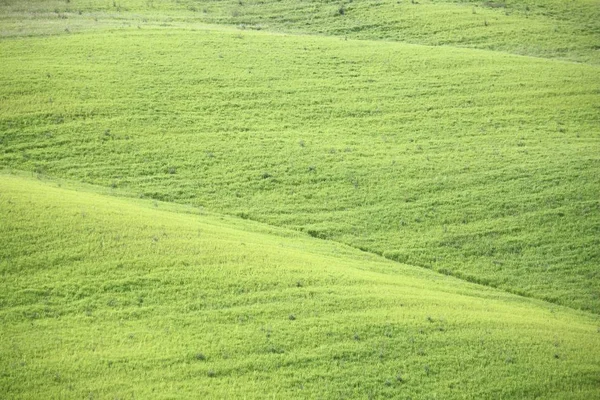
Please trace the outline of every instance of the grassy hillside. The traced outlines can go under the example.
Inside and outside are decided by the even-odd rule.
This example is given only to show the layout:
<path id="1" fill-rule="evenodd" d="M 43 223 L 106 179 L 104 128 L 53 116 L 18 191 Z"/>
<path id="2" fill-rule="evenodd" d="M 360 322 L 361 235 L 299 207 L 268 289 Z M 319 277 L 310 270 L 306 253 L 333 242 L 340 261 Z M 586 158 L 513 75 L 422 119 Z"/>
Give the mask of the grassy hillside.
<path id="1" fill-rule="evenodd" d="M 126 189 L 135 196 L 178 202 L 307 232 L 314 236 L 343 242 L 393 259 L 577 308 L 600 312 L 600 211 L 600 120 L 598 67 L 475 50 L 301 36 L 190 27 L 186 29 L 147 28 L 54 37 L 13 39 L 0 41 L 3 66 L 1 72 L 0 166 Z"/>
<path id="2" fill-rule="evenodd" d="M 363 39 L 390 40 L 419 44 L 467 47 L 543 57 L 564 59 L 595 64 L 600 64 L 600 0 L 530 0 L 482 1 L 398 0 L 324 1 L 289 0 L 278 1 L 246 0 L 60 0 L 41 1 L 2 0 L 0 4 L 0 35 L 7 36 L 39 34 L 63 34 L 92 29 L 155 26 L 179 26 L 183 23 L 200 23 L 223 24 L 249 29 L 331 35 Z"/>
<path id="3" fill-rule="evenodd" d="M 297 233 L 199 211 L 195 208 L 142 200 L 125 199 L 59 187 L 63 185 L 0 174 L 0 328 L 0 393 L 8 398 L 262 398 L 266 395 L 275 398 L 560 398 L 587 399 L 599 397 L 600 343 L 597 317 L 475 285 Z"/>
<path id="4" fill-rule="evenodd" d="M 0 0 L 0 398 L 319 398 L 504 398 L 585 399 L 600 397 L 600 0 L 508 0 L 504 1 L 402 0 L 327 1 L 301 0 Z"/>

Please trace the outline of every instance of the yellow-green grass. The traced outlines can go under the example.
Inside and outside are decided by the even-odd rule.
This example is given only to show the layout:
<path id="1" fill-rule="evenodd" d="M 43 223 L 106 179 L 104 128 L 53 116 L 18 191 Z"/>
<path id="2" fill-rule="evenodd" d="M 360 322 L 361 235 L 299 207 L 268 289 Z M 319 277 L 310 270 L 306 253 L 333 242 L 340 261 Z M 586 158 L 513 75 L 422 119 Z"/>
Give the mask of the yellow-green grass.
<path id="1" fill-rule="evenodd" d="M 0 391 L 5 398 L 472 398 L 570 398 L 589 399 L 599 397 L 600 339 L 597 316 L 510 294 L 407 265 L 403 265 L 338 244 L 294 232 L 165 203 L 112 197 L 54 181 L 42 182 L 20 176 L 0 175 Z"/>
<path id="2" fill-rule="evenodd" d="M 67 34 L 89 30 L 157 26 L 178 26 L 182 23 L 200 23 L 223 24 L 249 29 L 328 35 L 350 38 L 389 40 L 428 45 L 468 47 L 596 64 L 600 64 L 600 0 L 509 0 L 503 1 L 375 0 L 347 1 L 263 0 L 47 0 L 42 1 L 2 0 L 0 4 L 0 35 L 6 37 L 54 34 Z"/>
<path id="3" fill-rule="evenodd" d="M 600 312 L 600 200 L 600 92 L 599 67 L 477 50 L 239 31 L 191 28 L 147 28 L 50 37 L 7 39 L 0 42 L 3 67 L 0 71 L 0 166 L 126 189 L 132 195 L 186 204 L 303 231 L 317 237 L 343 242 L 393 259 L 576 308 Z"/>

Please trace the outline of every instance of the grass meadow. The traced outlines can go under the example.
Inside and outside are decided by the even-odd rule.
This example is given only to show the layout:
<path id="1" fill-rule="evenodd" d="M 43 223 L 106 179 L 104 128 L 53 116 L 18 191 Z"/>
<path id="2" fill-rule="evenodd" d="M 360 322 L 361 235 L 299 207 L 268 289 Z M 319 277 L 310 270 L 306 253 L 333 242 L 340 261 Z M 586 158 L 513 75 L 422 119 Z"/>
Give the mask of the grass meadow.
<path id="1" fill-rule="evenodd" d="M 135 196 L 182 203 L 307 232 L 319 238 L 335 240 L 397 260 L 563 304 L 598 311 L 600 306 L 598 271 L 600 213 L 598 167 L 600 122 L 598 110 L 598 67 L 463 49 L 422 47 L 394 43 L 354 41 L 306 36 L 291 36 L 237 31 L 148 29 L 2 41 L 0 45 L 6 62 L 2 71 L 3 118 L 0 122 L 4 134 L 0 163 L 5 167 L 126 189 Z"/>
<path id="2" fill-rule="evenodd" d="M 0 0 L 0 398 L 438 398 L 594 398 L 600 396 L 600 320 L 600 4 L 598 0 L 496 2 L 464 1 L 316 1 Z"/>
<path id="3" fill-rule="evenodd" d="M 334 242 L 319 240 L 303 234 L 167 203 L 120 198 L 50 181 L 7 175 L 1 176 L 2 264 L 0 363 L 4 366 L 0 381 L 5 398 L 287 398 L 294 397 L 317 398 L 594 398 L 598 393 L 599 338 L 598 317 L 466 282 L 409 265 L 399 264 Z"/>

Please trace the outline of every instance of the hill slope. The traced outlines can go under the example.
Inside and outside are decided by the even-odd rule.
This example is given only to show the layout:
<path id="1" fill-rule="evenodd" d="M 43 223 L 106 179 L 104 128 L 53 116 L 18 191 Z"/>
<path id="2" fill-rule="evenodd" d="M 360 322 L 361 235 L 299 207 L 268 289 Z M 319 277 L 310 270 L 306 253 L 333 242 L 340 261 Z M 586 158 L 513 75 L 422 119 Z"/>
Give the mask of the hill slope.
<path id="1" fill-rule="evenodd" d="M 179 202 L 308 232 L 314 236 L 339 241 L 397 260 L 577 308 L 600 312 L 600 200 L 600 123 L 598 67 L 476 50 L 271 34 L 189 26 L 185 28 L 131 29 L 56 37 L 11 39 L 0 41 L 3 64 L 1 72 L 0 166 L 126 189 L 137 196 Z"/>
<path id="2" fill-rule="evenodd" d="M 175 1 L 165 0 L 49 0 L 44 1 L 2 0 L 0 4 L 0 35 L 8 37 L 45 34 L 62 34 L 97 29 L 158 26 L 177 26 L 200 23 L 221 24 L 247 29 L 339 36 L 349 38 L 375 40 L 390 40 L 418 44 L 475 48 L 548 58 L 556 58 L 599 65 L 600 61 L 600 0 L 508 0 L 504 1 L 412 0 L 311 1 L 287 0 L 179 0 Z"/>
<path id="3" fill-rule="evenodd" d="M 397 264 L 344 246 L 233 218 L 203 214 L 192 208 L 139 200 L 129 200 L 57 187 L 55 183 L 0 175 L 0 275 L 0 391 L 9 398 L 56 397 L 215 398 L 314 397 L 431 398 L 593 398 L 599 395 L 600 336 L 596 317 L 464 282 L 410 266 Z"/>

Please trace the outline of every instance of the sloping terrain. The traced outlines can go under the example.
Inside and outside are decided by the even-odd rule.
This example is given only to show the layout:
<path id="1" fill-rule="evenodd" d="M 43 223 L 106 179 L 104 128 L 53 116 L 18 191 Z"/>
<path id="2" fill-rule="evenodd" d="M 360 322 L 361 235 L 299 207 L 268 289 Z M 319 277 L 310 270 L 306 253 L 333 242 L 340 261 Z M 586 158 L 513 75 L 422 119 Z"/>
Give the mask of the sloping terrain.
<path id="1" fill-rule="evenodd" d="M 476 50 L 225 30 L 216 28 L 176 29 L 159 27 L 52 37 L 11 39 L 0 42 L 3 64 L 0 89 L 1 166 L 121 188 L 138 196 L 201 206 L 214 211 L 305 231 L 317 237 L 338 241 L 394 259 L 518 293 L 596 312 L 600 311 L 600 198 L 600 115 L 598 67 Z"/>
<path id="2" fill-rule="evenodd" d="M 327 1 L 295 0 L 0 0 L 0 398 L 246 398 L 593 399 L 600 394 L 600 0 L 511 0 L 501 1 L 403 0 Z"/>
<path id="3" fill-rule="evenodd" d="M 242 220 L 206 213 L 190 207 L 103 195 L 55 181 L 43 182 L 18 176 L 0 175 L 0 327 L 0 391 L 5 398 L 265 398 L 393 398 L 596 398 L 599 394 L 600 339 L 597 317 L 465 282 L 411 266 L 399 264 L 345 246 Z"/>
<path id="4" fill-rule="evenodd" d="M 437 0 L 392 0 L 330 1 L 298 0 L 94 0 L 1 0 L 0 5 L 0 35 L 8 37 L 47 34 L 66 34 L 90 30 L 157 26 L 180 27 L 184 24 L 208 23 L 233 26 L 244 29 L 337 36 L 347 38 L 394 41 L 437 46 L 450 46 L 483 49 L 540 57 L 555 58 L 600 65 L 600 2 L 596 0 L 511 0 L 501 1 Z"/>

